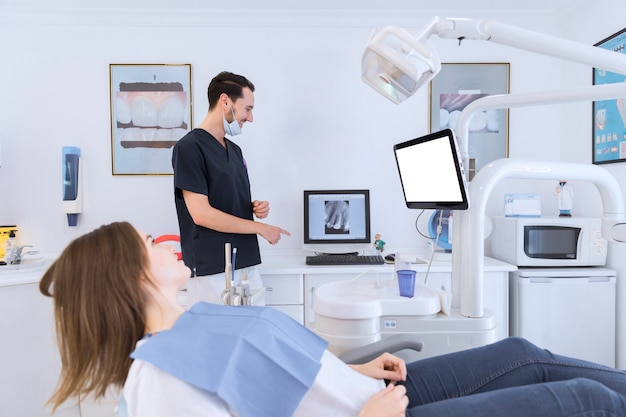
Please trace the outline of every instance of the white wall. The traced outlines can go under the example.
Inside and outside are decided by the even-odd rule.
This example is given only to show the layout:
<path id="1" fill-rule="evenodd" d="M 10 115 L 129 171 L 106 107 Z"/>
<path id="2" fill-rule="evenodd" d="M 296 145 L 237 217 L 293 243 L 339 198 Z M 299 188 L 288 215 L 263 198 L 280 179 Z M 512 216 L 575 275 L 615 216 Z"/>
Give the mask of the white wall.
<path id="1" fill-rule="evenodd" d="M 254 198 L 270 200 L 272 209 L 269 221 L 293 233 L 272 250 L 302 247 L 302 190 L 309 188 L 371 188 L 373 233 L 381 233 L 389 247 L 413 247 L 422 243 L 413 228 L 416 212 L 405 209 L 391 149 L 393 144 L 428 133 L 428 89 L 397 107 L 360 82 L 360 56 L 372 28 L 392 23 L 415 29 L 435 15 L 411 11 L 367 12 L 237 12 L 237 21 L 227 12 L 202 11 L 173 13 L 109 9 L 29 10 L 9 7 L 1 15 L 0 37 L 13 40 L 5 43 L 0 79 L 4 99 L 0 103 L 0 145 L 2 149 L 0 223 L 19 225 L 19 242 L 33 244 L 42 251 L 58 251 L 72 238 L 106 222 L 125 219 L 153 235 L 178 231 L 172 196 L 172 176 L 111 176 L 109 63 L 192 63 L 193 117 L 197 124 L 206 114 L 206 85 L 217 72 L 226 69 L 246 75 L 257 85 L 255 119 L 236 140 L 243 148 L 249 165 Z M 466 42 L 459 48 L 455 42 L 435 39 L 444 62 L 511 62 L 511 91 L 547 88 L 559 82 L 560 71 L 552 59 L 483 42 Z M 81 146 L 84 162 L 84 211 L 76 228 L 68 227 L 61 209 L 61 146 Z M 558 138 L 560 126 L 539 111 L 511 110 L 511 156 L 525 157 L 532 149 L 537 125 L 550 138 Z M 492 12 L 477 15 L 542 31 L 555 32 L 557 16 L 538 12 L 502 15 Z M 560 146 L 556 139 L 545 146 L 545 156 L 559 156 Z M 541 78 L 532 74 L 535 67 L 544 68 Z M 521 145 L 518 138 L 528 135 L 532 140 Z"/>
<path id="2" fill-rule="evenodd" d="M 229 70 L 246 75 L 257 85 L 255 120 L 236 141 L 242 146 L 249 165 L 254 198 L 270 200 L 272 209 L 269 221 L 293 232 L 274 248 L 263 242 L 263 250 L 298 249 L 302 243 L 302 190 L 310 188 L 370 188 L 372 197 L 372 233 L 381 233 L 389 248 L 416 247 L 424 243 L 412 228 L 418 212 L 405 209 L 391 150 L 392 144 L 428 133 L 428 91 L 421 91 L 399 107 L 387 101 L 360 81 L 360 56 L 372 28 L 392 23 L 415 29 L 435 15 L 450 16 L 446 11 L 421 13 L 414 10 L 327 12 L 176 10 L 22 8 L 0 5 L 0 39 L 4 39 L 0 72 L 0 224 L 18 224 L 20 240 L 48 253 L 58 251 L 76 236 L 113 220 L 128 220 L 152 235 L 178 232 L 170 176 L 111 176 L 109 69 L 110 63 L 192 63 L 193 79 L 194 121 L 199 122 L 206 112 L 206 85 L 218 71 Z M 536 158 L 590 163 L 590 102 L 519 109 L 510 111 L 510 158 Z M 511 62 L 511 92 L 541 91 L 591 83 L 590 68 L 484 42 L 465 42 L 459 47 L 454 41 L 434 40 L 445 62 Z M 487 18 L 592 44 L 623 28 L 625 5 L 622 0 L 600 0 L 576 3 L 578 8 L 559 15 L 542 11 L 458 11 L 452 15 Z M 61 146 L 81 146 L 84 159 L 84 210 L 77 227 L 69 228 L 61 208 Z M 492 213 L 499 213 L 503 189 L 542 192 L 545 213 L 556 212 L 556 203 L 551 194 L 554 184 L 526 182 L 506 184 L 492 196 Z M 584 184 L 576 184 L 575 215 L 598 214 L 598 193 Z M 622 247 L 612 251 L 610 265 L 626 277 Z M 626 188 L 625 164 L 613 164 L 605 168 Z M 622 329 L 619 349 L 626 343 Z M 620 292 L 626 292 L 620 280 Z"/>

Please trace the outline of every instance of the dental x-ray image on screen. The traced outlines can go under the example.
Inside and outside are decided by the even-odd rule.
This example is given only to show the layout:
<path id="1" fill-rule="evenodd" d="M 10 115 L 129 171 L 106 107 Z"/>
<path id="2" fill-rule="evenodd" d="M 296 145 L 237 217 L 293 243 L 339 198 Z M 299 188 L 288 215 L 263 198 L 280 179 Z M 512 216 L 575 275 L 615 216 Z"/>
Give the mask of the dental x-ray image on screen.
<path id="1" fill-rule="evenodd" d="M 350 234 L 350 202 L 347 200 L 329 200 L 324 202 L 326 215 L 325 224 L 325 234 Z"/>
<path id="2" fill-rule="evenodd" d="M 448 128 L 431 134 L 394 145 L 394 151 L 402 187 L 407 207 L 413 209 L 433 209 L 466 210 L 469 206 L 467 196 L 467 184 L 461 164 L 453 131 Z"/>

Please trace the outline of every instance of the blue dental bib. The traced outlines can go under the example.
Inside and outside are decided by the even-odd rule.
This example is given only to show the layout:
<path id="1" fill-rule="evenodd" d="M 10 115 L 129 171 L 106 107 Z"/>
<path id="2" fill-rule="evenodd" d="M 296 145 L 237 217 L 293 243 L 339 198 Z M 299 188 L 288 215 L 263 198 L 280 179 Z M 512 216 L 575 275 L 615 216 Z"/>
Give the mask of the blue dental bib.
<path id="1" fill-rule="evenodd" d="M 131 354 L 131 358 L 144 360 L 194 386 L 217 395 L 242 417 L 290 417 L 312 384 L 321 366 L 320 360 L 327 345 L 325 341 L 286 315 L 272 308 L 251 306 L 235 307 L 204 303 L 197 303 L 187 312 L 182 315 L 171 329 L 153 336 Z"/>

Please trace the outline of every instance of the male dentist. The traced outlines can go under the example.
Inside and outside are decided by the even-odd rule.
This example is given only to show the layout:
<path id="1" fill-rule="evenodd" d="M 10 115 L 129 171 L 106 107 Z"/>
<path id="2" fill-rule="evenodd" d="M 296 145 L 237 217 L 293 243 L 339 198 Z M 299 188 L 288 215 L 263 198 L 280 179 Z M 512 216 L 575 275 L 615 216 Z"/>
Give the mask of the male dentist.
<path id="1" fill-rule="evenodd" d="M 246 164 L 241 148 L 226 137 L 240 134 L 244 122 L 253 122 L 254 85 L 243 76 L 227 72 L 221 72 L 211 80 L 208 89 L 209 111 L 201 124 L 178 141 L 173 150 L 174 192 L 184 262 L 191 269 L 193 278 L 189 281 L 187 289 L 187 305 L 191 306 L 199 300 L 222 304 L 221 294 L 225 287 L 225 242 L 237 249 L 234 261 L 235 282 L 239 281 L 245 269 L 251 290 L 263 287 L 262 281 L 256 266 L 261 263 L 257 234 L 274 246 L 283 235 L 291 236 L 289 232 L 281 228 L 253 220 L 266 218 L 269 213 L 269 202 L 252 200 Z"/>

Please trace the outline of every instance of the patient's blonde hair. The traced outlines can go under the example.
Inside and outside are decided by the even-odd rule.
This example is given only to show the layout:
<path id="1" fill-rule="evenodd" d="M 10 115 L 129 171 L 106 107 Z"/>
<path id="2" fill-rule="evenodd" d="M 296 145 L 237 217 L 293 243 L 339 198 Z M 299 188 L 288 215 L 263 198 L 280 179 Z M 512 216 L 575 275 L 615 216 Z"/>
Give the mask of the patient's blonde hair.
<path id="1" fill-rule="evenodd" d="M 147 276 L 148 260 L 146 248 L 139 234 L 128 222 L 118 222 L 103 226 L 72 241 L 47 271 L 40 282 L 40 292 L 53 298 L 57 339 L 62 365 L 60 380 L 56 389 L 49 401 L 55 409 L 70 397 L 92 393 L 97 398 L 103 396 L 110 385 L 121 387 L 124 383 L 131 363 L 130 354 L 145 331 L 145 312 L 146 294 L 140 283 L 140 277 Z"/>

